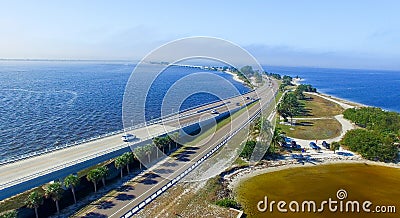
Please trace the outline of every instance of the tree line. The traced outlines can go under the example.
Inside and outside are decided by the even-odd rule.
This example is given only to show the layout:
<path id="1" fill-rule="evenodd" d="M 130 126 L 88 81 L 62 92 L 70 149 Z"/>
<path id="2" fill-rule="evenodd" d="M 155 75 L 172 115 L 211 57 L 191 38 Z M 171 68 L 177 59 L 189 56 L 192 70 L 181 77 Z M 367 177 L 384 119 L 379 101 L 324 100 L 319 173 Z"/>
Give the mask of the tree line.
<path id="1" fill-rule="evenodd" d="M 340 144 L 347 146 L 351 150 L 360 153 L 365 158 L 371 160 L 389 162 L 397 160 L 399 151 L 397 146 L 400 140 L 400 113 L 384 111 L 380 108 L 368 107 L 364 107 L 359 109 L 353 108 L 344 110 L 344 118 L 349 119 L 357 125 L 361 127 L 360 129 L 351 130 L 347 132 L 343 139 L 341 140 Z"/>
<path id="2" fill-rule="evenodd" d="M 123 178 L 123 168 L 126 168 L 127 174 L 130 174 L 130 165 L 135 162 L 138 162 L 140 171 L 142 170 L 142 165 L 143 157 L 149 163 L 159 159 L 160 154 L 160 150 L 164 153 L 167 148 L 169 153 L 180 146 L 177 142 L 180 134 L 176 132 L 172 134 L 161 137 L 156 137 L 153 139 L 151 144 L 147 144 L 143 146 L 137 147 L 131 152 L 127 152 L 113 159 L 113 161 L 115 168 L 120 170 L 120 177 Z M 27 207 L 34 209 L 36 218 L 38 218 L 38 208 L 43 204 L 44 198 L 49 198 L 53 200 L 56 206 L 57 214 L 60 212 L 59 202 L 63 196 L 65 187 L 71 190 L 75 205 L 77 202 L 76 193 L 75 191 L 76 187 L 80 185 L 81 179 L 77 174 L 70 174 L 61 181 L 57 181 L 47 184 L 42 187 L 43 193 L 36 190 L 29 193 L 25 202 Z M 107 166 L 103 165 L 90 170 L 86 173 L 86 180 L 92 183 L 94 188 L 95 194 L 98 190 L 97 185 L 101 180 L 104 188 L 106 185 L 106 179 L 109 174 L 109 169 Z M 11 211 L 6 214 L 16 218 L 17 214 L 16 211 Z"/>
<path id="3" fill-rule="evenodd" d="M 357 125 L 366 129 L 380 132 L 385 135 L 395 134 L 400 135 L 400 113 L 385 111 L 379 108 L 373 107 L 364 107 L 358 109 L 352 108 L 345 110 L 343 114 L 345 118 L 351 120 Z"/>

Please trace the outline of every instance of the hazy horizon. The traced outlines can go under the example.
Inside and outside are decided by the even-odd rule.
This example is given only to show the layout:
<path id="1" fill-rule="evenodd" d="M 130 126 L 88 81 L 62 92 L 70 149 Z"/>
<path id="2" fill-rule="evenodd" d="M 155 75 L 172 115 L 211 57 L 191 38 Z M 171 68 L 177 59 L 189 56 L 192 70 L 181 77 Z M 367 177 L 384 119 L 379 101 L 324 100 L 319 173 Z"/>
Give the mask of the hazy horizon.
<path id="1" fill-rule="evenodd" d="M 4 2 L 0 10 L 0 59 L 115 60 L 139 60 L 154 49 L 172 40 L 194 36 L 207 36 L 225 39 L 241 46 L 246 49 L 264 65 L 332 68 L 400 70 L 400 13 L 400 1 L 352 1 L 318 2 L 306 0 L 296 2 L 292 1 L 258 1 L 234 4 L 228 1 L 211 2 L 207 1 L 186 3 L 179 1 L 155 1 L 135 3 L 127 1 L 109 2 L 83 1 L 54 2 L 50 1 L 26 2 L 20 1 Z"/>

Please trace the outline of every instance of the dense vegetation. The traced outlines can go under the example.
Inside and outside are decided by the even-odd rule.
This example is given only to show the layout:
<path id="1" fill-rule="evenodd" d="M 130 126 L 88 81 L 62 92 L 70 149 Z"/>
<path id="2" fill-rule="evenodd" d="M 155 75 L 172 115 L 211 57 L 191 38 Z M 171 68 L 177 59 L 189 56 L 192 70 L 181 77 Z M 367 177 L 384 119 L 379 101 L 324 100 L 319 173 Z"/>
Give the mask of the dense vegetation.
<path id="1" fill-rule="evenodd" d="M 305 99 L 304 91 L 305 92 L 316 92 L 317 90 L 316 88 L 312 87 L 312 85 L 301 84 L 297 86 L 295 92 L 294 90 L 294 94 L 298 97 L 297 98 L 301 100 Z"/>
<path id="2" fill-rule="evenodd" d="M 266 75 L 278 80 L 281 80 L 282 78 L 280 74 L 276 73 L 271 73 L 265 72 Z"/>
<path id="3" fill-rule="evenodd" d="M 293 86 L 292 81 L 293 78 L 289 76 L 285 75 L 282 78 L 282 82 L 279 88 L 279 90 L 283 92 L 284 91 L 285 91 L 287 86 Z"/>
<path id="4" fill-rule="evenodd" d="M 396 145 L 399 141 L 400 137 L 400 114 L 393 112 L 384 111 L 380 108 L 364 107 L 366 108 L 354 109 L 347 109 L 344 113 L 344 117 L 352 121 L 365 129 L 359 129 L 348 131 L 340 143 L 349 147 L 352 151 L 359 152 L 365 159 L 383 161 L 387 162 L 396 160 L 398 156 L 398 149 Z"/>
<path id="5" fill-rule="evenodd" d="M 240 69 L 240 73 L 241 73 L 247 77 L 248 78 L 254 77 L 257 83 L 261 83 L 262 82 L 262 78 L 261 74 L 257 71 L 253 70 L 252 66 L 245 66 Z M 240 77 L 240 74 L 237 75 Z M 246 81 L 245 79 L 244 81 Z"/>
<path id="6" fill-rule="evenodd" d="M 353 108 L 345 110 L 343 114 L 345 118 L 351 120 L 359 126 L 365 128 L 369 130 L 377 131 L 382 133 L 385 135 L 391 134 L 395 134 L 400 135 L 400 114 L 395 112 L 390 112 L 384 111 L 380 108 L 368 107 L 363 107 L 365 108 L 355 109 Z"/>
<path id="7" fill-rule="evenodd" d="M 390 162 L 396 160 L 398 154 L 398 150 L 396 146 L 394 146 L 392 141 L 386 137 L 377 132 L 364 129 L 354 129 L 356 130 L 351 130 L 347 132 L 343 139 L 341 140 L 341 144 L 345 145 L 351 150 L 359 153 L 365 158 L 370 160 Z"/>
<path id="8" fill-rule="evenodd" d="M 298 100 L 297 96 L 293 93 L 291 92 L 284 95 L 281 100 L 277 107 L 277 111 L 281 117 L 282 116 L 287 122 L 287 118 L 290 117 L 292 122 L 292 118 L 297 115 L 301 115 L 300 114 L 302 110 L 302 106 Z"/>
<path id="9" fill-rule="evenodd" d="M 251 140 L 246 142 L 242 151 L 239 156 L 246 159 L 250 159 L 251 156 L 256 145 L 256 141 Z"/>

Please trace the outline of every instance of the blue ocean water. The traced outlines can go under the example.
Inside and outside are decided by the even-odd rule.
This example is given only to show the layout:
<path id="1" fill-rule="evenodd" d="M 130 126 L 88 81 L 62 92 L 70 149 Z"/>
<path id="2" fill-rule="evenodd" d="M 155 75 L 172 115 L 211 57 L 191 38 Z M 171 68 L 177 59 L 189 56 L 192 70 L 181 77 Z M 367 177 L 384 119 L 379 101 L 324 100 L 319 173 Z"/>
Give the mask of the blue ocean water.
<path id="1" fill-rule="evenodd" d="M 278 73 L 282 75 L 288 75 L 294 77 L 298 76 L 303 79 L 302 83 L 307 84 L 311 84 L 318 89 L 319 92 L 371 106 L 379 107 L 387 110 L 400 112 L 400 71 L 367 70 L 345 69 L 331 69 L 319 68 L 297 67 L 269 67 L 265 66 L 264 69 L 268 72 Z"/>
<path id="2" fill-rule="evenodd" d="M 51 61 L 0 61 L 0 161 L 5 157 L 15 156 L 66 144 L 122 129 L 122 103 L 125 87 L 131 73 L 135 66 L 131 64 L 112 62 L 85 62 L 79 61 L 75 62 Z M 159 117 L 162 98 L 172 84 L 184 76 L 199 71 L 191 68 L 170 67 L 155 80 L 148 96 L 146 114 L 147 119 Z M 219 99 L 211 94 L 203 93 L 190 96 L 180 106 L 180 110 L 199 105 Z M 219 72 L 212 72 L 229 80 L 242 93 L 247 92 L 248 88 L 233 80 L 230 75 Z M 204 82 L 205 90 L 208 84 Z"/>
<path id="3" fill-rule="evenodd" d="M 121 118 L 122 100 L 126 84 L 133 69 L 133 64 L 113 62 L 61 62 L 55 61 L 0 61 L 0 161 L 4 158 L 28 153 L 65 144 L 118 130 L 123 128 Z M 388 71 L 366 70 L 328 69 L 297 67 L 265 67 L 266 71 L 300 77 L 304 79 L 303 83 L 308 83 L 318 88 L 320 92 L 357 102 L 386 109 L 400 112 L 400 72 Z M 185 76 L 199 71 L 191 68 L 171 67 L 159 76 L 153 84 L 148 95 L 146 113 L 146 119 L 159 117 L 163 96 L 174 82 Z M 215 96 L 205 93 L 199 93 L 189 97 L 180 106 L 180 110 L 217 100 Z M 211 72 L 230 80 L 241 93 L 248 91 L 246 87 L 234 81 L 230 75 L 219 72 Z M 206 89 L 210 86 L 219 86 L 214 81 L 196 81 Z M 226 97 L 231 93 L 225 93 Z"/>

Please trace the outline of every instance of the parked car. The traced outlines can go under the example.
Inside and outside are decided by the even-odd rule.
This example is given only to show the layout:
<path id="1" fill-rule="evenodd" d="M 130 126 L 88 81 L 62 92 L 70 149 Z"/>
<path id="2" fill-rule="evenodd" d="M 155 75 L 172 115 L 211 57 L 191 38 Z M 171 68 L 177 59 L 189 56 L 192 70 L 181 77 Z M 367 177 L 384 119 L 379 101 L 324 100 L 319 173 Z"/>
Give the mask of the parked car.
<path id="1" fill-rule="evenodd" d="M 311 142 L 310 141 L 309 145 L 312 149 L 316 150 L 320 150 L 321 148 L 320 147 L 315 144 L 317 143 Z"/>
<path id="2" fill-rule="evenodd" d="M 337 155 L 348 156 L 355 156 L 351 153 L 347 152 L 336 152 Z"/>
<path id="3" fill-rule="evenodd" d="M 133 140 L 136 139 L 136 136 L 132 134 L 126 134 L 122 136 L 122 140 L 125 142 L 128 142 Z"/>
<path id="4" fill-rule="evenodd" d="M 326 148 L 326 149 L 330 149 L 330 145 L 325 141 L 323 141 L 322 144 L 322 146 Z"/>
<path id="5" fill-rule="evenodd" d="M 299 149 L 302 147 L 295 142 L 297 141 L 292 140 L 290 144 L 291 144 L 291 148 L 295 149 Z"/>

